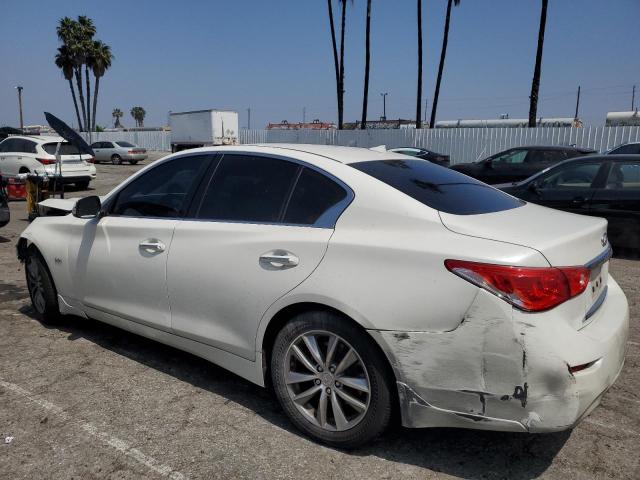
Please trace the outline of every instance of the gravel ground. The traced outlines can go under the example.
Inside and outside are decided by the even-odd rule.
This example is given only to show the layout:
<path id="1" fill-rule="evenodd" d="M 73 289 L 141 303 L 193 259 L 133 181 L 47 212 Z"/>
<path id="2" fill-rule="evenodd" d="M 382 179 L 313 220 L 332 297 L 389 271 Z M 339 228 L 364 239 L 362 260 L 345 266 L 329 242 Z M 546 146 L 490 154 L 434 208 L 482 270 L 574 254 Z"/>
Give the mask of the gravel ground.
<path id="1" fill-rule="evenodd" d="M 640 478 L 638 447 L 640 439 L 640 261 L 623 258 L 612 259 L 611 271 L 629 297 L 632 318 L 626 365 L 618 381 L 606 395 L 600 407 L 571 432 L 540 435 L 513 434 L 447 429 L 410 430 L 397 427 L 365 449 L 347 452 L 319 446 L 298 434 L 283 415 L 271 393 L 196 357 L 100 323 L 69 317 L 61 327 L 47 328 L 32 317 L 23 271 L 15 256 L 15 242 L 27 223 L 24 202 L 11 202 L 12 222 L 0 231 L 0 391 L 0 478 L 12 479 L 33 478 L 252 478 L 256 479 L 287 478 L 325 479 L 332 478 L 524 478 L 547 477 L 576 478 Z M 103 194 L 142 166 L 98 165 L 98 178 L 89 191 L 72 195 Z M 152 160 L 163 154 L 152 154 Z"/>

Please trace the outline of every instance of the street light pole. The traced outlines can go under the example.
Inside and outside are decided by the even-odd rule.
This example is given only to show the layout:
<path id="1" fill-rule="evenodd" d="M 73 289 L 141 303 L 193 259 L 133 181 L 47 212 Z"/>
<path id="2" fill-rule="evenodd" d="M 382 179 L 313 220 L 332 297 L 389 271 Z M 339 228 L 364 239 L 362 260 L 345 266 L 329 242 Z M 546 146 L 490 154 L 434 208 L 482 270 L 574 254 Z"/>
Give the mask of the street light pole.
<path id="1" fill-rule="evenodd" d="M 23 87 L 21 86 L 16 86 L 15 88 L 17 89 L 18 93 L 19 113 L 20 123 L 20 127 L 21 133 L 24 133 L 23 115 L 22 102 L 22 93 Z"/>
<path id="2" fill-rule="evenodd" d="M 248 121 L 247 128 L 249 131 L 251 128 L 251 108 L 247 108 L 248 117 Z"/>
<path id="3" fill-rule="evenodd" d="M 381 120 L 386 121 L 386 96 L 389 94 L 386 92 L 382 93 L 380 93 L 383 99 L 383 115 L 381 118 Z"/>

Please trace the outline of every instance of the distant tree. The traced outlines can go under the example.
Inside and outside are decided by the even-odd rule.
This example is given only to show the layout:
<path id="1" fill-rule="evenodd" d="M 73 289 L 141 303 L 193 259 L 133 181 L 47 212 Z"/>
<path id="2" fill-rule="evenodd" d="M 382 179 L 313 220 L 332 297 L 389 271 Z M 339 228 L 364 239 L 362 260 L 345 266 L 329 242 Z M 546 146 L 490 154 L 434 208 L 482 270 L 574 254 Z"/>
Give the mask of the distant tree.
<path id="1" fill-rule="evenodd" d="M 137 106 L 132 108 L 130 112 L 136 123 L 136 127 L 143 127 L 144 125 L 144 118 L 146 114 L 146 112 L 143 107 Z"/>
<path id="2" fill-rule="evenodd" d="M 118 108 L 114 108 L 112 112 L 112 116 L 115 120 L 114 121 L 114 128 L 122 128 L 122 126 L 120 122 L 120 118 L 124 115 L 122 111 Z"/>
<path id="3" fill-rule="evenodd" d="M 438 103 L 440 88 L 447 48 L 452 4 L 459 5 L 461 0 L 448 0 L 446 13 L 444 30 L 442 46 L 438 71 L 432 107 L 430 122 L 430 126 L 431 128 L 435 127 L 437 107 Z"/>
<path id="4" fill-rule="evenodd" d="M 546 23 L 548 0 L 542 0 L 540 20 L 537 47 L 536 58 L 532 83 L 530 99 L 529 119 L 528 126 L 531 127 L 536 127 L 537 107 L 539 90 L 541 73 L 541 66 L 544 42 L 544 38 Z"/>
<path id="5" fill-rule="evenodd" d="M 96 122 L 96 116 L 97 102 L 100 82 L 100 78 L 104 75 L 107 69 L 110 68 L 113 58 L 110 46 L 100 41 L 93 41 L 88 59 L 88 63 L 94 73 L 95 81 L 92 118 L 93 120 L 92 126 L 95 130 Z"/>
<path id="6" fill-rule="evenodd" d="M 361 129 L 366 129 L 367 112 L 368 102 L 369 79 L 370 63 L 370 32 L 371 10 L 371 0 L 367 0 L 366 28 L 365 51 L 365 71 L 364 84 L 363 103 L 361 123 Z"/>
<path id="7" fill-rule="evenodd" d="M 68 81 L 72 96 L 75 111 L 77 116 L 78 128 L 82 131 L 82 120 L 81 120 L 75 91 L 72 80 L 74 75 L 74 59 L 67 45 L 58 46 L 58 53 L 56 54 L 55 61 L 56 66 L 61 69 L 64 78 Z"/>

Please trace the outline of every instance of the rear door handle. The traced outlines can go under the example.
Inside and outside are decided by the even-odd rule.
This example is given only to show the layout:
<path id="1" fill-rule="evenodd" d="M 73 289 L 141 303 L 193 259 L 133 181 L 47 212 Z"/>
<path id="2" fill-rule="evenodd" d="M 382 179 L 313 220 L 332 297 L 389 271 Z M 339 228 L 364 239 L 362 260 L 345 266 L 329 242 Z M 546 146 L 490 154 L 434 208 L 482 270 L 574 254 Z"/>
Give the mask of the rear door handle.
<path id="1" fill-rule="evenodd" d="M 583 204 L 587 201 L 586 200 L 584 197 L 580 196 L 578 197 L 574 197 L 572 201 L 573 203 L 578 205 Z"/>
<path id="2" fill-rule="evenodd" d="M 159 240 L 155 239 L 148 239 L 139 243 L 139 248 L 144 251 L 148 253 L 161 253 L 165 251 L 166 247 L 164 243 Z"/>
<path id="3" fill-rule="evenodd" d="M 282 269 L 293 268 L 299 264 L 299 258 L 292 253 L 284 250 L 275 250 L 262 254 L 259 258 L 259 262 L 261 265 L 270 269 Z"/>

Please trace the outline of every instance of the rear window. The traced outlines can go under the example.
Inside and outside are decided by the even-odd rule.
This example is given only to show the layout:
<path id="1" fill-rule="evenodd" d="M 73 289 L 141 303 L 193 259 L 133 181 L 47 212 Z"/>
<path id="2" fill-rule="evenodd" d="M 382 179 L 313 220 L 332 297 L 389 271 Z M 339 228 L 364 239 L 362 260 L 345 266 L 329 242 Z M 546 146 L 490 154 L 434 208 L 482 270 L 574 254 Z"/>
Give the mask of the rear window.
<path id="1" fill-rule="evenodd" d="M 135 145 L 125 141 L 117 141 L 119 142 L 114 142 L 121 147 L 127 147 L 125 148 L 131 147 L 135 147 Z"/>
<path id="2" fill-rule="evenodd" d="M 369 161 L 349 164 L 353 167 L 393 187 L 427 206 L 446 213 L 461 215 L 481 214 L 507 210 L 523 206 L 524 202 L 508 195 L 496 189 L 453 170 L 448 169 L 423 160 L 385 160 L 383 161 Z"/>
<path id="3" fill-rule="evenodd" d="M 62 142 L 60 146 L 60 152 L 59 150 L 60 155 L 79 155 L 78 149 L 74 146 L 66 142 Z M 57 143 L 53 142 L 54 143 L 46 143 L 41 146 L 47 154 L 55 155 L 56 151 Z"/>

